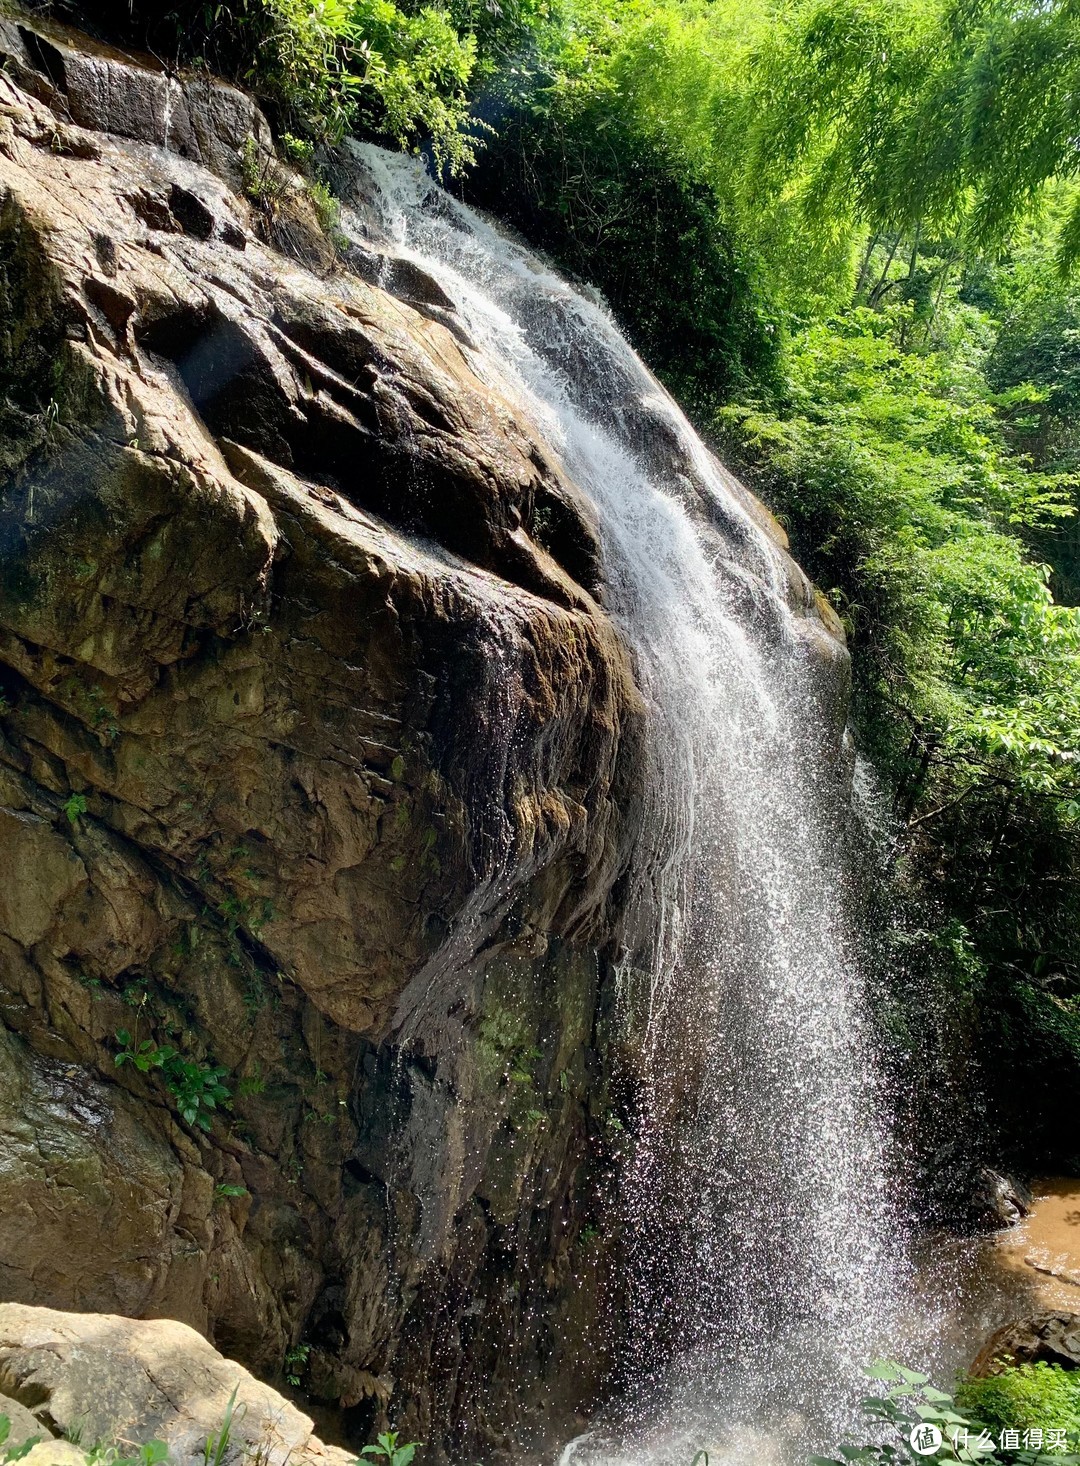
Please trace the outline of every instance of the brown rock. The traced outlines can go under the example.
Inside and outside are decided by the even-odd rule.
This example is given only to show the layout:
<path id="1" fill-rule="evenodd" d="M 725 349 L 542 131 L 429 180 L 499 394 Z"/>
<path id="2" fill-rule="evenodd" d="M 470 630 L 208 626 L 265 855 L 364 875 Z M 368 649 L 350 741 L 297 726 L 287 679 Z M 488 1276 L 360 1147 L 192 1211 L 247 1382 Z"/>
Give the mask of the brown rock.
<path id="1" fill-rule="evenodd" d="M 975 1225 L 992 1229 L 1014 1226 L 1027 1215 L 1031 1207 L 1032 1197 L 1030 1190 L 1015 1178 L 1001 1174 L 988 1167 L 982 1167 L 976 1173 L 973 1182 L 970 1205 L 971 1215 Z"/>
<path id="2" fill-rule="evenodd" d="M 300 1342 L 304 1385 L 437 1444 L 466 1415 L 482 1423 L 477 1446 L 518 1418 L 520 1362 L 505 1353 L 507 1248 L 561 1259 L 520 1295 L 523 1358 L 549 1382 L 565 1367 L 553 1339 L 571 1299 L 583 1331 L 599 1317 L 573 1282 L 562 1216 L 574 1210 L 589 1128 L 584 1077 L 601 1072 L 594 1025 L 639 809 L 640 703 L 625 650 L 601 606 L 596 532 L 578 494 L 523 417 L 487 385 L 456 330 L 343 268 L 322 276 L 259 240 L 265 224 L 233 190 L 235 129 L 253 116 L 228 88 L 174 133 L 160 126 L 169 83 L 155 68 L 61 34 L 4 25 L 0 170 L 0 543 L 0 1018 L 0 1289 L 8 1300 L 183 1319 L 273 1378 Z M 121 1029 L 132 1045 L 173 1046 L 196 1074 L 221 1065 L 232 1104 L 187 1122 L 163 1071 L 115 1065 Z M 399 287 L 427 311 L 448 313 L 413 270 Z M 575 1399 L 594 1386 L 604 1355 L 571 1382 Z M 534 1049 L 530 1092 L 506 1077 Z M 492 1405 L 480 1416 L 468 1405 L 483 1380 Z"/>
<path id="3" fill-rule="evenodd" d="M 982 1376 L 996 1373 L 1001 1361 L 1017 1364 L 1045 1362 L 1071 1369 L 1080 1368 L 1080 1315 L 1066 1312 L 1046 1312 L 1027 1319 L 1014 1321 L 997 1330 L 984 1346 L 971 1367 L 971 1374 Z"/>
<path id="4" fill-rule="evenodd" d="M 80 1064 L 35 1056 L 16 1036 L 0 1030 L 0 1287 L 3 1297 L 28 1302 L 41 1297 L 65 1296 L 73 1307 L 93 1309 L 107 1304 L 137 1315 L 165 1304 L 171 1272 L 182 1272 L 192 1239 L 183 1203 L 185 1184 L 184 1164 L 167 1143 L 147 1127 L 139 1105 L 124 1090 L 100 1082 Z M 196 1294 L 184 1311 L 192 1322 L 206 1325 Z"/>
<path id="5" fill-rule="evenodd" d="M 224 1358 L 192 1329 L 172 1320 L 136 1321 L 104 1314 L 73 1314 L 9 1304 L 0 1306 L 0 1379 L 9 1392 L 30 1402 L 32 1411 L 61 1433 L 78 1434 L 78 1439 L 129 1448 L 157 1439 L 168 1447 L 171 1466 L 203 1466 L 208 1438 L 218 1440 L 227 1420 L 230 1438 L 222 1460 L 229 1463 L 255 1458 L 269 1466 L 302 1465 L 348 1466 L 351 1454 L 325 1445 L 313 1435 L 313 1422 L 277 1393 L 256 1381 L 244 1368 Z M 27 1457 L 48 1466 L 80 1466 L 85 1454 L 67 1441 L 45 1441 Z"/>
<path id="6" fill-rule="evenodd" d="M 21 1446 L 32 1439 L 44 1441 L 49 1438 L 50 1433 L 27 1408 L 16 1400 L 0 1394 L 0 1416 L 5 1417 L 9 1423 L 8 1431 L 2 1443 L 5 1451 Z"/>

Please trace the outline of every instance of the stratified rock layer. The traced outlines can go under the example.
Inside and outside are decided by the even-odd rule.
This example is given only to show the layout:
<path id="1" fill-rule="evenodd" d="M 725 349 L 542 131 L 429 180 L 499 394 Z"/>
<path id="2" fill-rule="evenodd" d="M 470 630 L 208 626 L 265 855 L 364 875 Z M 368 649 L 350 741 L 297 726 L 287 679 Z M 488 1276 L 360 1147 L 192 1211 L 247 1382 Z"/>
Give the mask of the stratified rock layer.
<path id="1" fill-rule="evenodd" d="M 540 1411 L 596 1306 L 599 1269 L 575 1244 L 603 1158 L 588 1111 L 608 1104 L 597 1046 L 598 1003 L 619 921 L 615 887 L 634 842 L 640 711 L 627 656 L 602 609 L 595 532 L 576 492 L 519 410 L 486 385 L 461 334 L 350 271 L 321 234 L 302 183 L 273 160 L 265 124 L 242 92 L 211 82 L 181 83 L 75 36 L 2 22 L 0 95 L 0 666 L 0 1145 L 0 1296 L 19 1302 L 182 1319 L 271 1379 L 287 1373 L 348 1410 L 357 1436 L 389 1418 L 436 1445 L 509 1439 L 526 1398 Z M 115 1062 L 124 1045 L 175 1048 L 179 1064 L 220 1066 L 231 1109 L 184 1108 L 176 1073 Z M 274 174 L 273 219 L 239 189 L 244 167 Z M 603 1359 L 587 1349 L 566 1404 L 593 1386 Z M 413 268 L 402 293 L 425 294 Z"/>

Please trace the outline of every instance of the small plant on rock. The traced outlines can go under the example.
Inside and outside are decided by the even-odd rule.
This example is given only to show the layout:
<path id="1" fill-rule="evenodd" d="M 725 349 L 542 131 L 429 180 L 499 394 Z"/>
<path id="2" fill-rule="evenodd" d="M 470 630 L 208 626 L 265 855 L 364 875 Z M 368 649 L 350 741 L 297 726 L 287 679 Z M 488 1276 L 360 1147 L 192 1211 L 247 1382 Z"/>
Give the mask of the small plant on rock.
<path id="1" fill-rule="evenodd" d="M 398 1445 L 398 1432 L 387 1432 L 378 1434 L 376 1443 L 364 1447 L 360 1454 L 362 1458 L 373 1458 L 385 1463 L 385 1466 L 409 1466 L 420 1443 L 415 1442 Z M 358 1460 L 352 1466 L 366 1466 L 362 1460 Z"/>
<path id="2" fill-rule="evenodd" d="M 245 140 L 241 150 L 241 173 L 244 192 L 250 201 L 267 215 L 271 214 L 283 191 L 283 184 L 278 172 L 273 155 L 262 150 L 254 136 L 249 135 Z"/>
<path id="3" fill-rule="evenodd" d="M 215 1186 L 215 1197 L 223 1199 L 239 1198 L 249 1194 L 247 1186 L 229 1183 L 221 1183 Z"/>
<path id="4" fill-rule="evenodd" d="M 234 1420 L 237 1416 L 237 1386 L 231 1394 L 225 1410 L 222 1424 L 218 1431 L 208 1436 L 203 1453 L 204 1466 L 221 1466 L 228 1453 L 231 1439 L 231 1433 Z M 240 1411 L 241 1417 L 247 1407 L 241 1406 Z"/>
<path id="5" fill-rule="evenodd" d="M 85 814 L 88 806 L 86 796 L 80 793 L 74 793 L 62 804 L 62 809 L 69 823 L 74 827 L 81 815 Z"/>
<path id="6" fill-rule="evenodd" d="M 325 183 L 319 180 L 314 180 L 309 183 L 309 192 L 319 225 L 329 242 L 339 251 L 345 248 L 349 243 L 348 238 L 341 229 L 341 212 L 340 203 Z"/>
<path id="7" fill-rule="evenodd" d="M 293 163 L 308 169 L 314 165 L 314 148 L 311 142 L 307 139 L 297 136 L 290 132 L 285 132 L 279 140 L 282 152 L 287 159 Z"/>
<path id="8" fill-rule="evenodd" d="M 117 1067 L 130 1063 L 140 1072 L 160 1071 L 165 1084 L 175 1099 L 181 1115 L 186 1122 L 205 1131 L 210 1131 L 214 1111 L 229 1104 L 231 1096 L 225 1081 L 228 1072 L 224 1067 L 205 1064 L 182 1056 L 175 1048 L 148 1040 L 139 1041 L 127 1030 L 117 1030 L 116 1038 L 121 1047 L 114 1060 Z"/>
<path id="9" fill-rule="evenodd" d="M 8 1416 L 0 1414 L 0 1459 L 5 1465 L 16 1462 L 26 1456 L 42 1437 L 33 1435 L 20 1445 L 7 1448 L 6 1443 L 10 1435 L 11 1427 L 11 1422 Z"/>
<path id="10" fill-rule="evenodd" d="M 292 1387 L 299 1387 L 301 1382 L 300 1376 L 309 1359 L 312 1347 L 304 1342 L 290 1348 L 285 1355 L 284 1362 L 285 1379 Z"/>
<path id="11" fill-rule="evenodd" d="M 165 1069 L 164 1076 L 166 1084 L 176 1099 L 181 1113 L 186 1122 L 207 1131 L 211 1128 L 213 1111 L 227 1105 L 230 1099 L 230 1092 L 224 1081 L 229 1073 L 224 1067 L 207 1065 L 174 1054 Z"/>

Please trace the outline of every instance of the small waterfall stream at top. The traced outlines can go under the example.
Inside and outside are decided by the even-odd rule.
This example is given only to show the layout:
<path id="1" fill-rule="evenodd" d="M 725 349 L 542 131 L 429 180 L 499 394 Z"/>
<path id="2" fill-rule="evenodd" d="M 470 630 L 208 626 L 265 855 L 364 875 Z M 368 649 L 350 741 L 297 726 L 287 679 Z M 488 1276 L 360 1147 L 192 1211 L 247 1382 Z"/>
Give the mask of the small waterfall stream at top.
<path id="1" fill-rule="evenodd" d="M 752 500 L 716 462 L 601 309 L 515 241 L 437 187 L 416 160 L 357 144 L 357 158 L 374 183 L 379 221 L 399 252 L 431 273 L 454 302 L 466 333 L 504 373 L 498 387 L 518 397 L 593 506 L 599 523 L 610 611 L 634 651 L 638 680 L 650 709 L 652 766 L 634 903 L 652 938 L 628 938 L 627 1001 L 646 1006 L 646 1092 L 624 1190 L 625 1224 L 631 1236 L 631 1320 L 622 1417 L 563 1453 L 576 1463 L 689 1462 L 698 1447 L 738 1466 L 800 1461 L 850 1423 L 862 1363 L 887 1348 L 906 1287 L 903 1221 L 891 1203 L 886 1161 L 887 1099 L 877 1078 L 841 851 L 845 790 L 835 696 L 829 725 L 829 668 L 812 647 L 829 639 L 811 611 L 792 605 L 795 578 Z"/>

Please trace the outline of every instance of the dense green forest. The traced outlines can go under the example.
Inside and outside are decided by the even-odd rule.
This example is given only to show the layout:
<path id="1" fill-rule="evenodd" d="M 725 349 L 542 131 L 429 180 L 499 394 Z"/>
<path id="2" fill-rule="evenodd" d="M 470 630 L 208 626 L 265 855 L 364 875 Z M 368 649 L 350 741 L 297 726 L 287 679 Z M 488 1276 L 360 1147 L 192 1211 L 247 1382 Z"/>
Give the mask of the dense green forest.
<path id="1" fill-rule="evenodd" d="M 1080 7 L 1072 0 L 792 0 L 450 0 L 442 6 L 378 0 L 262 0 L 182 5 L 165 15 L 116 2 L 115 24 L 142 27 L 158 50 L 233 73 L 261 94 L 288 155 L 333 183 L 333 147 L 348 129 L 425 150 L 451 186 L 516 223 L 567 270 L 598 285 L 637 347 L 724 455 L 782 518 L 799 557 L 842 615 L 854 650 L 856 729 L 896 815 L 895 916 L 887 987 L 920 996 L 921 1013 L 891 1019 L 916 1058 L 933 1042 L 977 1078 L 996 1152 L 1026 1167 L 1080 1165 L 1070 1117 L 1080 1079 L 1080 539 L 1080 283 L 1069 274 L 1080 253 Z"/>

